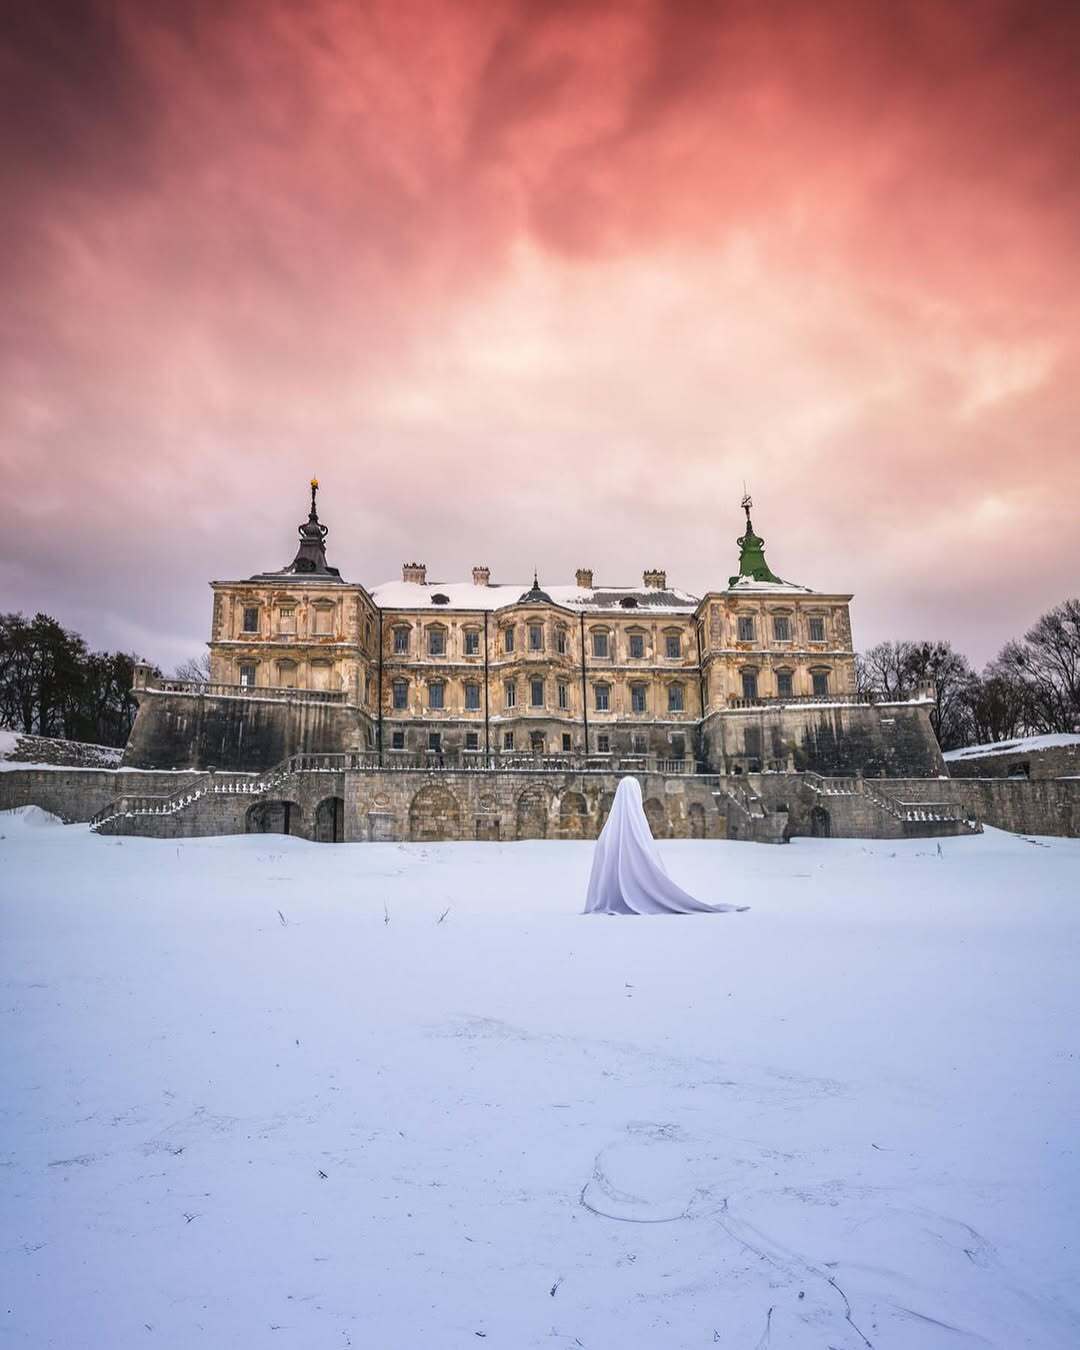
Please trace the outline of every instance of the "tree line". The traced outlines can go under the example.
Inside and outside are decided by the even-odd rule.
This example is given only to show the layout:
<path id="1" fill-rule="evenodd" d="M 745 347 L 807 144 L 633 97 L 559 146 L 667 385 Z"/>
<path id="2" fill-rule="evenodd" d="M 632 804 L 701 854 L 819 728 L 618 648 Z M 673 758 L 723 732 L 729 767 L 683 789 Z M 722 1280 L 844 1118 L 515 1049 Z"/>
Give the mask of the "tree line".
<path id="1" fill-rule="evenodd" d="M 1022 637 L 1009 641 L 981 673 L 974 671 L 966 658 L 947 641 L 892 641 L 880 643 L 856 657 L 857 689 L 861 694 L 900 699 L 914 696 L 920 683 L 932 679 L 937 689 L 931 718 L 942 749 L 1011 739 L 1021 735 L 1080 731 L 1080 599 L 1069 599 L 1042 615 Z"/>
<path id="2" fill-rule="evenodd" d="M 92 652 L 82 637 L 41 612 L 29 619 L 20 613 L 0 614 L 0 726 L 20 732 L 121 747 L 128 739 L 137 709 L 131 694 L 134 664 L 140 658 L 125 652 Z"/>

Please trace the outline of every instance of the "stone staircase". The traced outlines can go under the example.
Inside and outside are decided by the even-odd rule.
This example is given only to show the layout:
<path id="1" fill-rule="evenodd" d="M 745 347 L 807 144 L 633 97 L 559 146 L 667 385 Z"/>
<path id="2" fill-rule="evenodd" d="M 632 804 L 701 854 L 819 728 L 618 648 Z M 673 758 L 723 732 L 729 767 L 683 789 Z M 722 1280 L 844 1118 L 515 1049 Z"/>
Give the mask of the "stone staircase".
<path id="1" fill-rule="evenodd" d="M 900 833 L 927 836 L 953 834 L 977 834 L 983 831 L 982 823 L 969 817 L 960 806 L 946 802 L 905 802 L 898 800 L 880 786 L 880 781 L 857 777 L 828 778 L 808 771 L 804 776 L 807 787 L 821 799 L 860 798 L 871 803 L 877 811 L 889 817 L 900 826 Z"/>
<path id="2" fill-rule="evenodd" d="M 121 818 L 176 815 L 208 795 L 262 796 L 286 786 L 296 774 L 313 772 L 342 773 L 356 757 L 348 754 L 315 754 L 299 753 L 288 757 L 272 769 L 262 774 L 221 774 L 209 771 L 196 775 L 178 791 L 167 797 L 148 794 L 117 797 L 94 816 L 89 823 L 92 831 L 108 833 L 107 825 Z"/>

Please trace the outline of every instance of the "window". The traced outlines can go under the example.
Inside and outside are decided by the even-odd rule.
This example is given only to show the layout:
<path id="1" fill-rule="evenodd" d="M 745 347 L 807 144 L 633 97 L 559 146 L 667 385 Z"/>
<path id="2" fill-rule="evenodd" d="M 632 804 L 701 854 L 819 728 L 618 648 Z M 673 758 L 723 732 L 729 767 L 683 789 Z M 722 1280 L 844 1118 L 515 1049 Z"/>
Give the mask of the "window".
<path id="1" fill-rule="evenodd" d="M 241 664 L 239 668 L 239 681 L 242 686 L 254 686 L 256 681 L 256 668 L 254 664 Z"/>
<path id="2" fill-rule="evenodd" d="M 791 640 L 791 629 L 790 618 L 785 615 L 777 615 L 773 617 L 773 633 L 774 639 L 778 642 L 786 642 Z"/>
<path id="3" fill-rule="evenodd" d="M 441 656 L 445 655 L 446 649 L 446 634 L 444 629 L 433 628 L 428 631 L 428 651 L 431 656 Z"/>
<path id="4" fill-rule="evenodd" d="M 567 684 L 560 682 L 558 685 L 558 691 L 557 696 L 559 709 L 564 710 L 568 708 L 568 698 L 569 688 Z"/>
<path id="5" fill-rule="evenodd" d="M 635 754 L 643 755 L 647 753 L 647 737 L 641 734 L 635 734 L 632 739 L 632 747 Z"/>
<path id="6" fill-rule="evenodd" d="M 829 679 L 828 672 L 824 671 L 816 671 L 812 673 L 813 691 L 814 695 L 820 697 L 829 695 Z"/>
<path id="7" fill-rule="evenodd" d="M 441 710 L 444 706 L 445 685 L 441 682 L 436 681 L 429 685 L 429 708 L 436 710 Z"/>
<path id="8" fill-rule="evenodd" d="M 602 659 L 606 659 L 609 655 L 608 634 L 605 632 L 594 632 L 592 635 L 592 651 L 594 658 Z"/>
<path id="9" fill-rule="evenodd" d="M 636 684 L 631 686 L 631 708 L 634 713 L 644 713 L 646 710 L 646 686 L 643 684 Z"/>
<path id="10" fill-rule="evenodd" d="M 514 631 L 511 626 L 503 630 L 503 639 L 504 651 L 511 654 L 514 650 Z"/>
<path id="11" fill-rule="evenodd" d="M 672 757 L 676 759 L 681 759 L 685 757 L 685 737 L 679 733 L 671 737 L 671 743 Z"/>
<path id="12" fill-rule="evenodd" d="M 567 650 L 567 634 L 566 629 L 559 627 L 556 632 L 556 651 L 560 654 L 566 654 Z"/>
<path id="13" fill-rule="evenodd" d="M 738 641 L 743 642 L 750 642 L 754 640 L 755 631 L 754 620 L 753 616 L 739 616 L 737 621 Z"/>
<path id="14" fill-rule="evenodd" d="M 665 644 L 665 649 L 666 657 L 670 659 L 675 659 L 681 657 L 681 640 L 678 634 L 666 635 Z"/>
<path id="15" fill-rule="evenodd" d="M 479 652 L 479 639 L 480 635 L 478 630 L 466 630 L 464 634 L 464 649 L 465 655 L 477 655 Z"/>
<path id="16" fill-rule="evenodd" d="M 610 737 L 606 734 L 599 734 L 597 738 L 597 747 L 598 753 L 605 754 L 610 753 Z"/>
<path id="17" fill-rule="evenodd" d="M 809 621 L 809 633 L 810 641 L 815 642 L 824 642 L 826 639 L 825 626 L 825 620 L 823 616 L 810 616 Z"/>
<path id="18" fill-rule="evenodd" d="M 475 751 L 479 749 L 479 738 L 477 732 L 467 732 L 465 736 L 465 751 Z"/>
<path id="19" fill-rule="evenodd" d="M 404 680 L 395 680 L 393 683 L 393 708 L 396 710 L 405 710 L 408 706 L 408 683 Z"/>
<path id="20" fill-rule="evenodd" d="M 393 636 L 393 649 L 394 653 L 400 655 L 407 654 L 409 650 L 410 629 L 406 628 L 395 628 Z"/>
<path id="21" fill-rule="evenodd" d="M 682 684 L 672 684 L 668 686 L 668 712 L 682 712 L 684 709 L 684 689 Z"/>
<path id="22" fill-rule="evenodd" d="M 777 673 L 777 688 L 778 696 L 786 698 L 793 696 L 793 676 L 792 672 L 782 671 Z"/>
<path id="23" fill-rule="evenodd" d="M 258 607 L 245 607 L 243 611 L 243 632 L 248 633 L 257 633 L 259 630 L 259 611 Z"/>
<path id="24" fill-rule="evenodd" d="M 530 748 L 534 754 L 543 754 L 545 750 L 545 738 L 543 733 L 538 731 L 534 731 L 530 733 Z"/>
<path id="25" fill-rule="evenodd" d="M 629 656 L 633 659 L 639 659 L 644 657 L 644 636 L 641 634 L 629 634 Z"/>
<path id="26" fill-rule="evenodd" d="M 314 611 L 314 631 L 316 635 L 326 636 L 333 633 L 333 609 L 329 606 L 317 606 Z"/>
<path id="27" fill-rule="evenodd" d="M 535 708 L 544 706 L 544 683 L 543 679 L 532 679 L 530 682 L 530 700 L 531 706 Z"/>
<path id="28" fill-rule="evenodd" d="M 441 753 L 442 748 L 441 739 L 441 733 L 433 731 L 428 733 L 428 748 L 430 752 Z"/>
<path id="29" fill-rule="evenodd" d="M 516 682 L 507 680 L 504 684 L 504 706 L 508 709 L 516 707 Z"/>
<path id="30" fill-rule="evenodd" d="M 610 704 L 610 686 L 599 684 L 594 686 L 595 700 L 595 707 L 597 711 L 608 711 Z"/>
<path id="31" fill-rule="evenodd" d="M 480 687 L 477 683 L 465 683 L 464 689 L 465 697 L 465 706 L 466 710 L 478 710 L 480 707 Z"/>
<path id="32" fill-rule="evenodd" d="M 742 697 L 747 700 L 756 701 L 758 696 L 757 683 L 757 676 L 756 672 L 743 672 L 741 676 L 742 690 Z"/>
<path id="33" fill-rule="evenodd" d="M 391 749 L 396 750 L 403 750 L 405 747 L 405 735 L 404 731 L 398 730 L 392 731 L 391 745 Z"/>
<path id="34" fill-rule="evenodd" d="M 279 611 L 279 633 L 283 635 L 292 635 L 296 633 L 296 620 L 294 607 L 290 606 L 288 607 L 282 607 Z"/>
<path id="35" fill-rule="evenodd" d="M 512 751 L 514 748 L 514 733 L 511 731 L 506 731 L 503 735 L 503 749 Z"/>
<path id="36" fill-rule="evenodd" d="M 570 733 L 563 733 L 562 738 L 562 748 L 563 752 L 570 752 L 572 749 L 572 739 Z"/>
<path id="37" fill-rule="evenodd" d="M 528 629 L 529 647 L 530 651 L 539 651 L 543 650 L 543 629 L 541 624 L 530 624 Z"/>
<path id="38" fill-rule="evenodd" d="M 295 663 L 291 661 L 281 661 L 278 665 L 278 683 L 280 687 L 293 689 L 297 687 L 297 668 Z"/>

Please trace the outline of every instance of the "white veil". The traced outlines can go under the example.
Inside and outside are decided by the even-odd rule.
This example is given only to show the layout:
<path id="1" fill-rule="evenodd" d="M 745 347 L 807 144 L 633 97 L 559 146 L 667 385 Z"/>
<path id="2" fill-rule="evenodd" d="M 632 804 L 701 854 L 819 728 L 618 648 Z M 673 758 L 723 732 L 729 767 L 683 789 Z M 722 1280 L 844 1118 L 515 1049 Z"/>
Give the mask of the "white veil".
<path id="1" fill-rule="evenodd" d="M 617 914 L 709 913 L 748 908 L 725 904 L 711 905 L 694 898 L 675 884 L 668 876 L 660 857 L 643 809 L 640 785 L 635 778 L 628 776 L 620 780 L 609 815 L 597 841 L 587 893 L 585 912 Z"/>

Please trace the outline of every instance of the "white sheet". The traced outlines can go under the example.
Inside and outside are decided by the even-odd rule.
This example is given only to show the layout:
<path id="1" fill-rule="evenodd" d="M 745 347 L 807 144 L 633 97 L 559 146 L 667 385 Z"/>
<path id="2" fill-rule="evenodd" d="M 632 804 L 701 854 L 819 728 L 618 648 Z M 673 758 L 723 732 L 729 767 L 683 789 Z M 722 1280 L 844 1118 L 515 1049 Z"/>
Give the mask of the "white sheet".
<path id="1" fill-rule="evenodd" d="M 724 904 L 710 905 L 691 896 L 670 879 L 660 857 L 643 809 L 640 785 L 635 778 L 625 777 L 620 781 L 609 816 L 597 841 L 587 893 L 585 913 L 628 914 L 665 914 L 710 913 L 742 910 L 749 907 Z"/>

